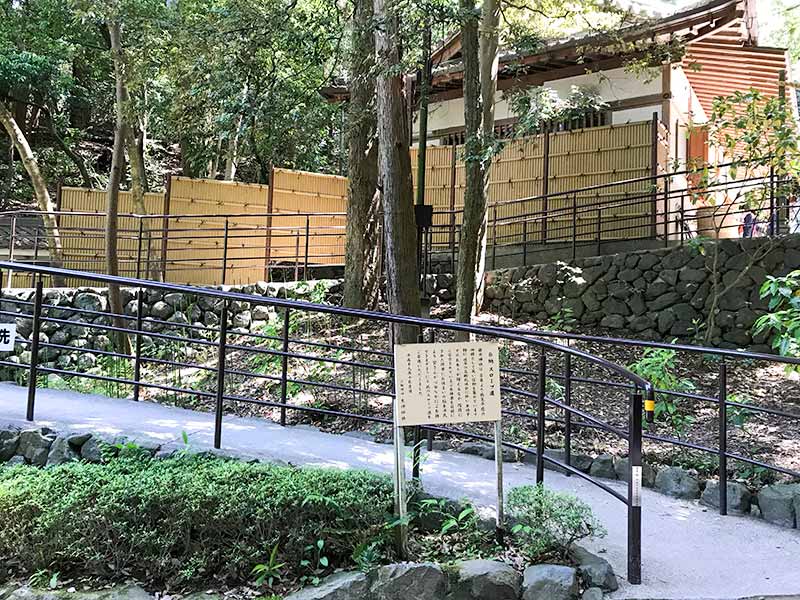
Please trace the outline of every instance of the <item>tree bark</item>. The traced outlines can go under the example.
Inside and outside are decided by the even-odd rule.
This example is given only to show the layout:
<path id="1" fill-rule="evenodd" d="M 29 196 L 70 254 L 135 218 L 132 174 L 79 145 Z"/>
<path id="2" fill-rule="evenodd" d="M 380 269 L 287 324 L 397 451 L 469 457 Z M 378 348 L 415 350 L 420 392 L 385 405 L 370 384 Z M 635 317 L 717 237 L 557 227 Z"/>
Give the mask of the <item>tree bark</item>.
<path id="1" fill-rule="evenodd" d="M 95 182 L 90 175 L 84 159 L 75 151 L 71 148 L 61 136 L 58 131 L 55 121 L 49 108 L 45 108 L 46 118 L 52 136 L 62 150 L 75 165 L 81 176 L 83 186 L 87 188 L 92 188 Z"/>
<path id="2" fill-rule="evenodd" d="M 106 270 L 108 275 L 119 276 L 118 247 L 118 221 L 120 184 L 125 164 L 126 124 L 124 112 L 127 96 L 124 84 L 124 70 L 121 40 L 121 26 L 119 22 L 113 21 L 108 23 L 115 74 L 116 116 L 112 154 L 112 162 L 106 196 L 106 226 L 105 230 Z M 125 313 L 119 285 L 109 284 L 108 288 L 109 300 L 114 326 L 124 328 L 125 323 L 121 316 Z M 130 353 L 130 344 L 126 334 L 116 331 L 113 337 L 116 351 L 125 354 Z"/>
<path id="3" fill-rule="evenodd" d="M 418 316 L 420 312 L 416 251 L 417 234 L 413 209 L 413 194 L 409 148 L 409 132 L 403 93 L 403 81 L 400 60 L 400 40 L 398 16 L 395 12 L 394 0 L 374 0 L 375 19 L 383 25 L 375 31 L 378 66 L 378 73 L 376 86 L 379 178 L 383 194 L 387 295 L 390 312 L 397 314 Z M 395 343 L 409 343 L 416 341 L 417 333 L 416 328 L 407 326 L 395 328 Z"/>
<path id="4" fill-rule="evenodd" d="M 46 182 L 39 168 L 37 160 L 25 136 L 16 122 L 12 113 L 4 103 L 0 100 L 0 120 L 12 141 L 12 145 L 16 149 L 31 180 L 38 207 L 42 214 L 42 218 L 46 233 L 50 265 L 59 268 L 64 266 L 63 252 L 58 224 L 54 211 L 55 207 L 47 188 Z M 53 280 L 53 286 L 61 287 L 65 284 L 64 279 L 56 276 Z"/>
<path id="5" fill-rule="evenodd" d="M 348 145 L 348 196 L 346 230 L 345 272 L 343 301 L 345 306 L 357 308 L 375 308 L 378 298 L 378 269 L 380 258 L 378 238 L 380 226 L 378 222 L 380 195 L 376 193 L 378 178 L 375 101 L 376 84 L 374 68 L 375 43 L 372 0 L 355 0 L 352 28 L 352 47 L 350 57 L 350 100 L 348 111 L 347 141 Z"/>
<path id="6" fill-rule="evenodd" d="M 463 220 L 458 247 L 456 306 L 456 320 L 468 324 L 475 312 L 476 281 L 482 260 L 480 248 L 486 229 L 486 200 L 484 190 L 484 182 L 482 124 L 483 113 L 480 76 L 478 23 L 473 0 L 459 0 L 463 18 L 461 30 L 464 71 L 463 88 L 465 107 L 465 169 L 466 179 Z M 457 337 L 464 340 L 467 336 L 462 334 Z"/>
<path id="7" fill-rule="evenodd" d="M 243 122 L 243 115 L 240 114 L 237 121 L 237 125 L 232 138 L 228 142 L 226 154 L 226 158 L 224 180 L 228 181 L 232 181 L 235 179 L 238 157 L 239 138 Z"/>

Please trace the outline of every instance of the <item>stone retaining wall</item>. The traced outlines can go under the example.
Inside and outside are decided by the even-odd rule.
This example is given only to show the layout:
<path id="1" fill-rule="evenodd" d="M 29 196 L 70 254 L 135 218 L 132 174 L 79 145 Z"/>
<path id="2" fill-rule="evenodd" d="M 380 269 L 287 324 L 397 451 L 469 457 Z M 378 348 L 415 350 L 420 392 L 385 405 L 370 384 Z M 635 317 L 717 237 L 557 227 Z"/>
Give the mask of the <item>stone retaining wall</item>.
<path id="1" fill-rule="evenodd" d="M 45 289 L 43 304 L 55 307 L 46 310 L 43 316 L 70 320 L 70 325 L 42 321 L 40 341 L 66 348 L 42 347 L 39 352 L 40 361 L 46 366 L 54 366 L 60 369 L 85 371 L 95 366 L 99 357 L 92 350 L 111 350 L 111 341 L 106 330 L 90 325 L 110 325 L 110 317 L 95 313 L 104 313 L 109 310 L 107 290 L 103 288 Z M 143 331 L 161 333 L 200 339 L 216 337 L 221 315 L 221 300 L 206 296 L 147 289 L 143 304 Z M 321 280 L 312 282 L 262 283 L 245 286 L 226 286 L 214 288 L 269 297 L 286 297 L 304 300 L 327 300 L 338 302 L 341 285 L 338 280 Z M 0 322 L 16 321 L 18 337 L 31 338 L 33 325 L 31 305 L 21 304 L 14 301 L 33 302 L 33 289 L 13 289 L 0 291 Z M 241 301 L 230 302 L 228 313 L 230 333 L 244 333 L 261 330 L 275 313 L 273 308 Z M 0 360 L 26 364 L 30 363 L 30 352 L 27 346 L 18 345 L 13 353 L 0 353 Z M 122 289 L 126 315 L 135 317 L 138 303 L 133 289 Z M 13 379 L 15 368 L 0 368 L 0 379 Z M 156 337 L 145 336 L 144 345 L 169 343 Z M 20 313 L 25 316 L 14 317 L 7 313 Z M 135 320 L 131 320 L 127 326 L 135 328 Z M 199 328 L 180 327 L 193 324 Z M 183 348 L 183 352 L 190 352 L 192 348 Z"/>
<path id="2" fill-rule="evenodd" d="M 757 317 L 766 312 L 767 302 L 759 298 L 759 289 L 767 275 L 782 275 L 800 267 L 800 236 L 794 235 L 775 240 L 766 239 L 730 240 L 689 244 L 679 247 L 579 259 L 574 266 L 558 263 L 494 271 L 487 275 L 485 309 L 507 316 L 528 316 L 537 320 L 574 319 L 577 323 L 617 330 L 626 337 L 671 341 L 675 338 L 689 340 L 706 335 L 704 325 L 713 312 L 716 320 L 711 335 L 711 344 L 726 348 L 748 348 L 754 351 L 770 352 L 765 336 L 752 336 L 752 327 Z M 712 285 L 715 278 L 723 292 L 713 299 Z"/>

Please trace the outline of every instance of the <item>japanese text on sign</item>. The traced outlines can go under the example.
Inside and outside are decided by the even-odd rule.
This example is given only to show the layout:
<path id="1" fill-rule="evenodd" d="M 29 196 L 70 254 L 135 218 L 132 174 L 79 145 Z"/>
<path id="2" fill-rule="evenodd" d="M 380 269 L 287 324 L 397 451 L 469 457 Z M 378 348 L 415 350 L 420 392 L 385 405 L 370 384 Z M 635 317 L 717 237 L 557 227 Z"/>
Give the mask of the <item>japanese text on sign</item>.
<path id="1" fill-rule="evenodd" d="M 490 342 L 459 342 L 457 343 L 407 344 L 395 346 L 395 387 L 397 404 L 395 413 L 397 424 L 402 426 L 482 421 L 496 421 L 500 419 L 500 384 L 499 353 L 497 344 Z"/>

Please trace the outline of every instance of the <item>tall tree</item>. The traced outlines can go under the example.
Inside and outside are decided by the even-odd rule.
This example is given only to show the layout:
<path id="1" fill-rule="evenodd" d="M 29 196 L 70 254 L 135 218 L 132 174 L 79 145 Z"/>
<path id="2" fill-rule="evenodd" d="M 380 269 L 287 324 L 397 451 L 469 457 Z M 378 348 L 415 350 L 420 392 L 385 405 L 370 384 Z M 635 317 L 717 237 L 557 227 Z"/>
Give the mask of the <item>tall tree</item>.
<path id="1" fill-rule="evenodd" d="M 463 88 L 465 112 L 465 170 L 466 178 L 463 220 L 460 233 L 457 269 L 456 320 L 468 323 L 475 311 L 475 290 L 480 287 L 475 280 L 483 275 L 482 248 L 486 227 L 486 198 L 484 186 L 485 171 L 484 166 L 485 148 L 483 138 L 482 118 L 484 114 L 481 94 L 479 32 L 479 16 L 474 0 L 459 0 L 460 9 L 463 67 Z"/>
<path id="2" fill-rule="evenodd" d="M 105 235 L 106 271 L 108 275 L 119 276 L 118 247 L 118 224 L 120 184 L 125 166 L 125 133 L 126 123 L 124 114 L 126 97 L 124 82 L 124 62 L 121 38 L 121 23 L 117 20 L 110 20 L 107 24 L 114 63 L 116 87 L 116 116 L 111 168 L 106 195 L 106 222 Z M 110 283 L 108 289 L 111 312 L 115 315 L 114 320 L 115 327 L 124 327 L 125 324 L 120 315 L 124 315 L 124 307 L 119 286 Z M 121 331 L 115 334 L 115 345 L 118 352 L 126 353 L 130 350 L 128 338 Z"/>
<path id="3" fill-rule="evenodd" d="M 8 134 L 31 180 L 39 210 L 42 212 L 42 217 L 47 235 L 47 242 L 51 266 L 59 267 L 63 266 L 63 255 L 58 223 L 54 213 L 55 208 L 48 190 L 46 181 L 42 175 L 38 162 L 26 138 L 6 104 L 0 99 L 0 121 Z M 53 284 L 61 287 L 64 283 L 62 278 L 55 278 Z"/>
<path id="4" fill-rule="evenodd" d="M 377 82 L 376 86 L 379 182 L 383 197 L 387 297 L 390 311 L 396 314 L 418 316 L 421 310 L 418 285 L 417 250 L 416 245 L 417 235 L 413 207 L 413 192 L 409 149 L 410 135 L 403 89 L 403 70 L 401 64 L 401 41 L 397 0 L 374 0 L 375 19 L 379 24 L 376 30 Z M 415 327 L 398 327 L 395 332 L 395 342 L 410 343 L 416 341 L 417 332 Z"/>
<path id="5" fill-rule="evenodd" d="M 376 83 L 375 74 L 375 41 L 373 17 L 373 0 L 355 0 L 353 13 L 350 58 L 350 100 L 348 108 L 348 125 L 346 130 L 348 147 L 348 201 L 347 206 L 344 299 L 345 306 L 360 308 L 373 308 L 377 302 L 380 255 L 379 235 L 380 231 L 380 195 L 377 190 L 378 177 L 375 100 Z"/>

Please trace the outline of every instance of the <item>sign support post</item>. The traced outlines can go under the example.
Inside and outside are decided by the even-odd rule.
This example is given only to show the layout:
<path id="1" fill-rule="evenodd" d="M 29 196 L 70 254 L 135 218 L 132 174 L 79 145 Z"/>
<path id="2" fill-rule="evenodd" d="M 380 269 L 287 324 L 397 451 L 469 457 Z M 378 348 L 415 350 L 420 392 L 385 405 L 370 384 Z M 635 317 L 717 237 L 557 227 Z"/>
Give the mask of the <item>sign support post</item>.
<path id="1" fill-rule="evenodd" d="M 490 422 L 494 424 L 497 506 L 496 533 L 498 542 L 502 543 L 504 518 L 502 423 L 501 418 L 499 348 L 495 342 L 453 342 L 443 343 L 394 345 L 394 384 L 395 396 L 393 408 L 394 476 L 395 505 L 398 529 L 398 550 L 402 557 L 406 557 L 408 528 L 406 503 L 405 442 L 403 427 L 468 422 Z"/>
<path id="2" fill-rule="evenodd" d="M 503 469 L 502 429 L 502 422 L 499 418 L 495 423 L 494 431 L 495 447 L 495 459 L 497 486 L 497 505 L 496 528 L 496 537 L 498 544 L 503 545 L 504 541 L 504 523 L 505 519 L 504 510 Z"/>
<path id="3" fill-rule="evenodd" d="M 397 548 L 401 559 L 407 558 L 408 526 L 406 522 L 407 516 L 406 482 L 405 471 L 405 439 L 403 427 L 400 423 L 398 406 L 400 402 L 395 398 L 393 414 L 394 469 L 395 513 L 397 517 Z"/>

